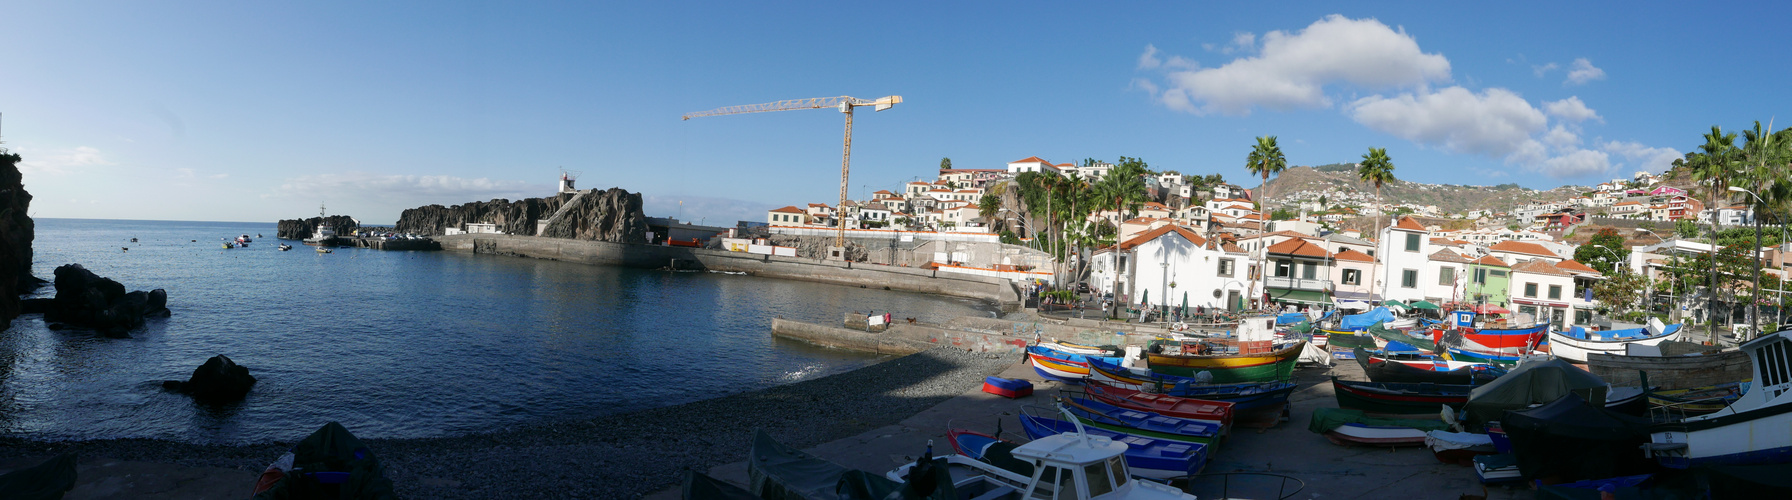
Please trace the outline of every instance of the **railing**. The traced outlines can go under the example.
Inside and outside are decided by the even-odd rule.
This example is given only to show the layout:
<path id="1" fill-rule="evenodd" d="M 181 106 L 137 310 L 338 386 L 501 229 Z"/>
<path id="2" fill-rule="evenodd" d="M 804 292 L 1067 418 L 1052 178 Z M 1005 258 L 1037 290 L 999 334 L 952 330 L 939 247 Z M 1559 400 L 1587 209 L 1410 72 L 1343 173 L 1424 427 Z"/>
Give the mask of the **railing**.
<path id="1" fill-rule="evenodd" d="M 1330 290 L 1332 285 L 1331 280 L 1309 279 L 1303 279 L 1288 277 L 1270 277 L 1265 280 L 1267 287 L 1303 290 L 1323 291 Z"/>

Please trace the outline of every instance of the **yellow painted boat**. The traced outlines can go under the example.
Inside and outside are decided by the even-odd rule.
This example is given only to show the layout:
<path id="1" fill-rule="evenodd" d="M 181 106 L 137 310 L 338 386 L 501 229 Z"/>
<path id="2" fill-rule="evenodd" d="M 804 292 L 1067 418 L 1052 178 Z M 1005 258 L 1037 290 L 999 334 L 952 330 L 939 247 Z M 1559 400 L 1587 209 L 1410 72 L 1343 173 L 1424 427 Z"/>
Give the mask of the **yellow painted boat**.
<path id="1" fill-rule="evenodd" d="M 1254 382 L 1289 379 L 1296 362 L 1305 344 L 1301 341 L 1278 350 L 1260 354 L 1214 355 L 1182 355 L 1150 353 L 1147 358 L 1149 368 L 1154 372 L 1170 375 L 1189 377 L 1201 372 L 1210 373 L 1215 383 Z"/>

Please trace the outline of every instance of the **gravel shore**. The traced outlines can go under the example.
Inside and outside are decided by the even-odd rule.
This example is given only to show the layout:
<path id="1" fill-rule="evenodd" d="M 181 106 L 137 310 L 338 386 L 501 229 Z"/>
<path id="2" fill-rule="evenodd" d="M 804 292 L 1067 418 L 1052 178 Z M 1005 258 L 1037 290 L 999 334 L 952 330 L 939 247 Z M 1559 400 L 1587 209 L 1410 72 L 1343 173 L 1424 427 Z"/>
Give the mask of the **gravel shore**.
<path id="1" fill-rule="evenodd" d="M 428 439 L 366 440 L 383 462 L 403 498 L 635 498 L 676 484 L 685 470 L 700 470 L 745 459 L 754 429 L 762 429 L 784 442 L 801 449 L 895 423 L 982 384 L 983 378 L 1018 362 L 1018 357 L 981 354 L 941 347 L 833 376 L 681 405 L 589 419 L 538 423 L 474 435 Z M 200 445 L 143 439 L 55 442 L 0 439 L 0 457 L 40 456 L 73 451 L 81 456 L 259 471 L 292 443 L 272 443 L 237 446 Z M 681 381 L 695 390 L 710 390 L 697 381 Z M 611 381 L 625 384 L 658 383 L 662 381 Z"/>

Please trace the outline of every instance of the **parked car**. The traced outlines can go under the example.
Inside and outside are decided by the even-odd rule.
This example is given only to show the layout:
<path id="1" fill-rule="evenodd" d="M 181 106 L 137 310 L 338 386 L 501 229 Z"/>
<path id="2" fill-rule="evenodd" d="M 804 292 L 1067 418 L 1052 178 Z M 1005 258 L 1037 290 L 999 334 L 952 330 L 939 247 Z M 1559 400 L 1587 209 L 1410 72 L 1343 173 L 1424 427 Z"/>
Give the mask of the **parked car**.
<path id="1" fill-rule="evenodd" d="M 1080 293 L 1090 293 L 1090 288 L 1087 282 L 1079 282 L 1076 286 L 1076 291 Z"/>

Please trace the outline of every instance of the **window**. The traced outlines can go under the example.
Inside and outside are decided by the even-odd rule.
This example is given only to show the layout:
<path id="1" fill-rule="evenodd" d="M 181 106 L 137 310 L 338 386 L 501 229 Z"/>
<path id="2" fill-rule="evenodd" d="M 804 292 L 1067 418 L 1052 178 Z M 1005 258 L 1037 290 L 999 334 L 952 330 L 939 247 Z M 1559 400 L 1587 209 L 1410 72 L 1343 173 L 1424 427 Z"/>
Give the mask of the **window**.
<path id="1" fill-rule="evenodd" d="M 1354 269 L 1344 269 L 1342 275 L 1342 280 L 1344 284 L 1351 285 L 1356 285 L 1360 284 L 1360 278 L 1361 274 L 1360 270 Z"/>
<path id="2" fill-rule="evenodd" d="M 1405 250 L 1411 252 L 1416 252 L 1420 251 L 1420 235 L 1416 234 L 1406 234 Z"/>
<path id="3" fill-rule="evenodd" d="M 1538 287 L 1536 283 L 1526 283 L 1524 289 L 1524 296 L 1528 298 L 1537 298 Z"/>
<path id="4" fill-rule="evenodd" d="M 1113 489 L 1112 479 L 1108 472 L 1105 462 L 1100 462 L 1087 465 L 1084 470 L 1087 483 L 1088 493 L 1091 498 L 1111 492 Z"/>
<path id="5" fill-rule="evenodd" d="M 1261 275 L 1257 264 L 1252 264 L 1248 266 L 1247 272 L 1247 276 L 1251 278 L 1255 278 Z"/>
<path id="6" fill-rule="evenodd" d="M 1473 283 L 1482 285 L 1486 284 L 1487 278 L 1487 269 L 1483 268 L 1475 268 L 1473 275 Z"/>
<path id="7" fill-rule="evenodd" d="M 1564 324 L 1565 310 L 1560 308 L 1552 308 L 1551 319 L 1552 324 L 1558 329 L 1564 328 Z"/>
<path id="8" fill-rule="evenodd" d="M 1407 288 L 1415 288 L 1418 280 L 1418 271 L 1411 269 L 1402 270 L 1402 287 Z"/>
<path id="9" fill-rule="evenodd" d="M 1233 259 L 1220 259 L 1218 267 L 1218 276 L 1230 277 L 1233 275 L 1234 263 Z"/>
<path id="10" fill-rule="evenodd" d="M 1051 499 L 1056 489 L 1055 484 L 1057 480 L 1059 469 L 1058 467 L 1048 466 L 1041 471 L 1038 482 L 1030 495 L 1031 498 Z"/>
<path id="11" fill-rule="evenodd" d="M 1592 320 L 1591 315 L 1591 311 L 1587 310 L 1576 310 L 1574 316 L 1575 320 L 1575 324 L 1589 324 Z"/>
<path id="12" fill-rule="evenodd" d="M 1289 261 L 1276 261 L 1275 264 L 1274 277 L 1291 277 L 1292 275 L 1291 271 L 1292 263 Z"/>
<path id="13" fill-rule="evenodd" d="M 1499 270 L 1491 270 L 1491 276 L 1496 277 L 1505 277 L 1508 275 L 1507 271 Z"/>
<path id="14" fill-rule="evenodd" d="M 1302 271 L 1302 279 L 1315 279 L 1316 273 L 1316 265 L 1312 263 L 1304 263 Z"/>
<path id="15" fill-rule="evenodd" d="M 1562 286 L 1558 285 L 1550 285 L 1548 291 L 1548 298 L 1554 300 L 1559 300 L 1561 297 Z"/>
<path id="16" fill-rule="evenodd" d="M 1438 285 L 1453 286 L 1455 283 L 1455 268 L 1445 267 L 1440 269 Z"/>
<path id="17" fill-rule="evenodd" d="M 1519 307 L 1519 313 L 1531 316 L 1531 317 L 1535 318 L 1537 314 L 1537 307 L 1528 305 L 1523 305 Z"/>

